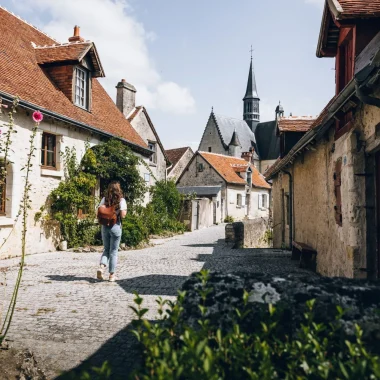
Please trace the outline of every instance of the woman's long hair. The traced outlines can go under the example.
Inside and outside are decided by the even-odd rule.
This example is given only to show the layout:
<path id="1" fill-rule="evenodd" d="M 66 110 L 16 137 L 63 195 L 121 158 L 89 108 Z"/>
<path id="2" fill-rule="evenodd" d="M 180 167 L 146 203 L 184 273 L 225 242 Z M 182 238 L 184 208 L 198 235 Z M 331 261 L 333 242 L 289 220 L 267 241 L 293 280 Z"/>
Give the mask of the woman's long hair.
<path id="1" fill-rule="evenodd" d="M 105 204 L 107 207 L 114 206 L 119 206 L 120 201 L 123 196 L 123 194 L 119 182 L 113 181 L 108 186 L 105 196 Z"/>

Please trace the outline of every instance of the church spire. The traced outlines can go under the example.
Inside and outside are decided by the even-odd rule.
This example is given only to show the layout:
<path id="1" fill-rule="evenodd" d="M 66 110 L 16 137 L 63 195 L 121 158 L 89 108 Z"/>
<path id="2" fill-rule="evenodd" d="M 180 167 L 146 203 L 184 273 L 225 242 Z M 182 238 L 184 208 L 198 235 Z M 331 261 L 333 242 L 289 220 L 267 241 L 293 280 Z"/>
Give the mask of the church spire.
<path id="1" fill-rule="evenodd" d="M 248 79 L 246 91 L 244 98 L 243 97 L 244 107 L 243 118 L 247 123 L 253 132 L 255 131 L 257 125 L 260 121 L 260 117 L 259 106 L 260 99 L 258 95 L 253 63 L 252 53 L 253 51 L 251 46 L 251 58 Z"/>

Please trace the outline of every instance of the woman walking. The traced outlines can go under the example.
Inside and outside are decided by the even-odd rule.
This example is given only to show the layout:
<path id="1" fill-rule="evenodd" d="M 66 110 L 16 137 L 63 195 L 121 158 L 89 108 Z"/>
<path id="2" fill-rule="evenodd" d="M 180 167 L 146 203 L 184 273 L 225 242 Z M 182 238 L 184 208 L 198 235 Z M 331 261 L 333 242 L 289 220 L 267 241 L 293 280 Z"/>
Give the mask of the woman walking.
<path id="1" fill-rule="evenodd" d="M 126 216 L 127 210 L 127 205 L 118 182 L 115 181 L 110 183 L 106 192 L 105 196 L 101 201 L 99 205 L 97 214 L 99 223 L 101 227 L 102 238 L 104 247 L 103 253 L 101 257 L 100 266 L 97 272 L 97 279 L 104 280 L 104 271 L 107 266 L 109 266 L 109 281 L 113 283 L 116 279 L 115 273 L 117 262 L 118 251 L 122 233 L 121 220 Z"/>

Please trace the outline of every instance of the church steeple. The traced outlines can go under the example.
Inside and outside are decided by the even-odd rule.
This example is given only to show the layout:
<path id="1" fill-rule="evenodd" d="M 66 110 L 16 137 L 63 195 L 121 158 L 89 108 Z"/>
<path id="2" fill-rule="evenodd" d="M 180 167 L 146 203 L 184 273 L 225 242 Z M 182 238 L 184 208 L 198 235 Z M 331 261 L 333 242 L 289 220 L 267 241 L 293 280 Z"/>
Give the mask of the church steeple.
<path id="1" fill-rule="evenodd" d="M 255 131 L 257 125 L 260 121 L 260 112 L 259 107 L 260 99 L 258 95 L 253 65 L 252 50 L 251 48 L 251 59 L 248 79 L 246 93 L 243 99 L 244 105 L 243 119 L 245 120 L 253 132 Z"/>

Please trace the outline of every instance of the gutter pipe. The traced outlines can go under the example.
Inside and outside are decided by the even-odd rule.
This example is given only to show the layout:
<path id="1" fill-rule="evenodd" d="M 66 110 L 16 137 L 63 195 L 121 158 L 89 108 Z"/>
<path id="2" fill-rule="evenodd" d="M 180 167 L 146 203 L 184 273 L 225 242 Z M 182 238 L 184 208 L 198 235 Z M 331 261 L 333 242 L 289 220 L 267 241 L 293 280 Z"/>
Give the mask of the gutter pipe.
<path id="1" fill-rule="evenodd" d="M 45 109 L 27 101 L 20 99 L 18 104 L 23 107 L 32 111 L 38 110 L 47 116 L 51 117 L 60 121 L 71 124 L 106 137 L 111 138 L 116 138 L 124 142 L 147 157 L 151 156 L 152 151 L 148 149 L 133 143 L 125 139 L 112 134 L 91 126 L 87 124 L 79 122 L 73 119 L 63 115 Z M 0 96 L 12 103 L 15 97 L 7 93 L 0 91 Z"/>
<path id="2" fill-rule="evenodd" d="M 290 221 L 289 232 L 289 249 L 292 249 L 294 231 L 293 218 L 293 178 L 292 174 L 288 171 L 282 170 L 283 173 L 289 176 L 289 198 L 290 208 L 289 213 L 290 213 L 289 217 Z"/>

